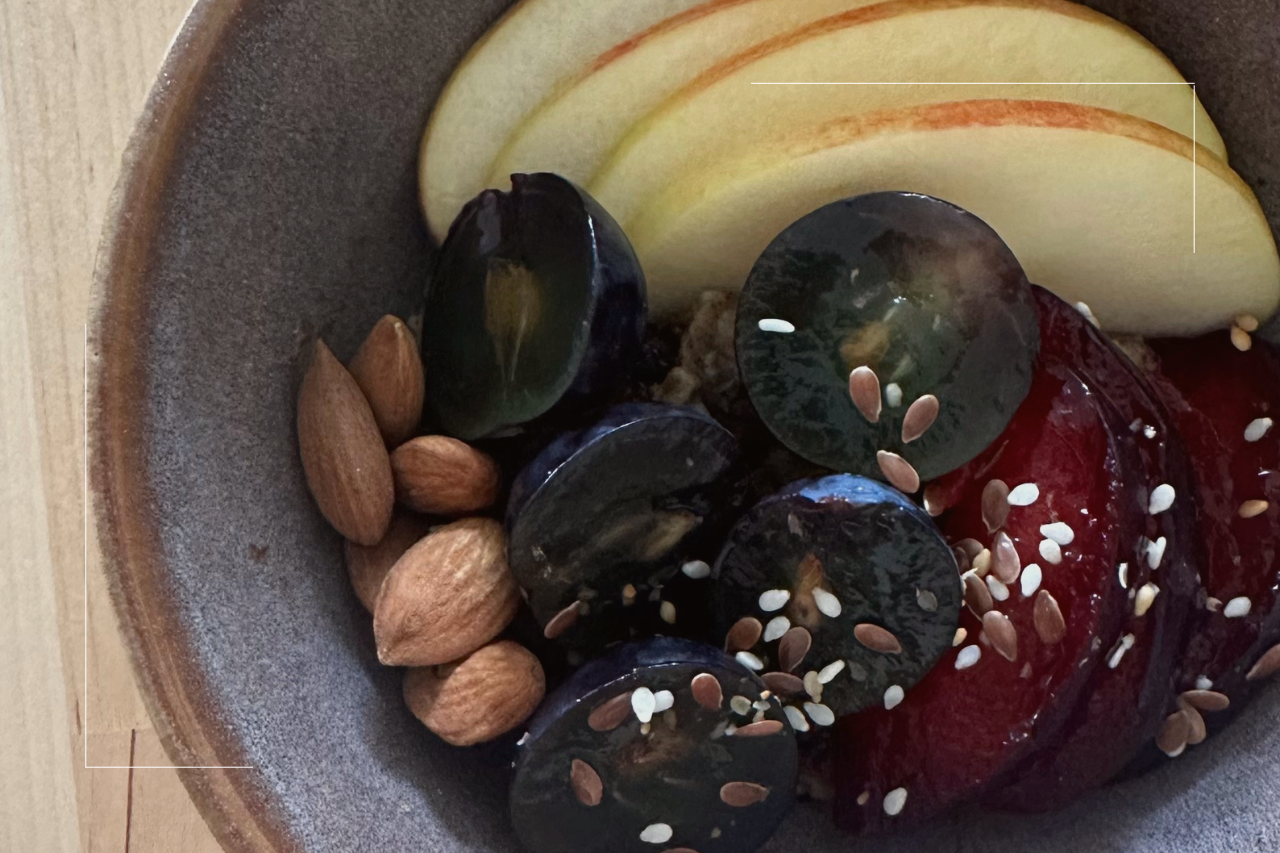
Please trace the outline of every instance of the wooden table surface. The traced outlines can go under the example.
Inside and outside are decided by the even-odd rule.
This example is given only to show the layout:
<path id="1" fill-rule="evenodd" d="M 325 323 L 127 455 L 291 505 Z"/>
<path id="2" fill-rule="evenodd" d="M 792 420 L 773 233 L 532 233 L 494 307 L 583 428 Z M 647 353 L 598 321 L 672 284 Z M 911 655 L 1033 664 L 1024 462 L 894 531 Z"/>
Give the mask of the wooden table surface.
<path id="1" fill-rule="evenodd" d="M 219 848 L 172 770 L 142 768 L 169 764 L 141 703 L 112 613 L 98 562 L 84 495 L 84 338 L 92 269 L 106 205 L 129 136 L 155 72 L 191 0 L 0 0 L 0 580 L 3 590 L 0 608 L 0 732 L 0 850 L 28 853 L 103 851 L 134 853 L 215 853 Z"/>

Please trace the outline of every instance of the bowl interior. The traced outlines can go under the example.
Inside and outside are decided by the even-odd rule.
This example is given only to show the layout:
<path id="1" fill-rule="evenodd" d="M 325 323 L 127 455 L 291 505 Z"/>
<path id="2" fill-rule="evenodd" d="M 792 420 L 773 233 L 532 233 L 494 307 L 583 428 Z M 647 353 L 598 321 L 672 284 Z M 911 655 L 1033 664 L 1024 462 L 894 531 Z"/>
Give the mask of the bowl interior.
<path id="1" fill-rule="evenodd" d="M 128 268 L 109 259 L 103 270 L 96 336 L 102 352 L 123 354 L 100 370 L 94 408 L 114 405 L 127 412 L 128 434 L 110 417 L 95 423 L 95 457 L 124 446 L 138 466 L 96 478 L 118 603 L 155 707 L 168 706 L 183 689 L 157 671 L 175 666 L 193 691 L 190 718 L 158 720 L 176 757 L 205 739 L 222 745 L 216 759 L 256 768 L 230 777 L 283 851 L 388 853 L 413 850 L 501 853 L 518 850 L 505 818 L 505 753 L 500 749 L 455 750 L 440 743 L 410 716 L 399 697 L 400 673 L 377 665 L 368 617 L 347 585 L 338 536 L 322 521 L 305 489 L 294 436 L 294 398 L 300 347 L 320 333 L 345 360 L 380 314 L 414 312 L 432 252 L 416 203 L 415 158 L 425 115 L 452 67 L 507 3 L 502 0 L 285 0 L 204 0 L 200 8 L 231 8 L 195 85 L 158 88 L 136 148 L 162 137 L 171 157 L 131 164 L 125 186 L 152 188 L 123 198 L 110 239 L 142 260 Z M 875 850 L 1186 851 L 1280 849 L 1280 691 L 1272 690 L 1225 733 L 1154 775 L 1098 793 L 1067 812 L 1036 819 L 963 813 L 919 833 L 859 845 Z M 1133 25 L 1169 53 L 1192 81 L 1230 144 L 1235 167 L 1257 188 L 1273 223 L 1280 222 L 1280 163 L 1268 149 L 1280 131 L 1280 60 L 1271 44 L 1280 22 L 1274 0 L 1225 0 L 1173 10 L 1159 0 L 1107 0 L 1092 4 Z M 816 808 L 800 809 L 767 850 L 832 851 L 850 846 Z M 147 588 L 134 584 L 120 529 L 145 529 L 158 582 Z M 205 814 L 219 812 L 218 797 L 192 772 L 186 778 Z M 166 69 L 191 74 L 180 41 Z M 226 830 L 236 849 L 267 849 Z M 122 350 L 108 345 L 118 335 L 137 342 Z"/>

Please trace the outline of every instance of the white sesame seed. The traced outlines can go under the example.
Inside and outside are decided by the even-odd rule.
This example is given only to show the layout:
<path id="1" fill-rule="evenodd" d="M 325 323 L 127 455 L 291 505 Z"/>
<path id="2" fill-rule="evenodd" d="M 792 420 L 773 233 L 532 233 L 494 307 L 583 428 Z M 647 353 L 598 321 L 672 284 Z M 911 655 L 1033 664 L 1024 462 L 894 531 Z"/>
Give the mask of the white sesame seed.
<path id="1" fill-rule="evenodd" d="M 1041 525 L 1039 529 L 1042 536 L 1064 547 L 1070 545 L 1074 540 L 1074 532 L 1070 525 L 1064 522 L 1054 522 L 1049 524 Z"/>
<path id="2" fill-rule="evenodd" d="M 1119 582 L 1123 589 L 1128 589 L 1128 577 L 1129 565 L 1126 561 L 1119 564 L 1117 571 Z"/>
<path id="3" fill-rule="evenodd" d="M 787 334 L 795 332 L 795 326 L 791 323 L 782 319 L 772 318 L 759 319 L 758 325 L 759 331 Z"/>
<path id="4" fill-rule="evenodd" d="M 886 690 L 883 698 L 885 710 L 891 710 L 896 707 L 903 701 L 905 694 L 903 688 L 898 685 L 893 685 Z"/>
<path id="5" fill-rule="evenodd" d="M 775 612 L 785 606 L 791 597 L 790 591 L 783 589 L 775 589 L 766 591 L 760 595 L 758 604 L 761 610 L 765 612 Z"/>
<path id="6" fill-rule="evenodd" d="M 733 713 L 743 716 L 749 714 L 752 709 L 752 702 L 748 697 L 741 695 L 735 695 L 730 700 L 729 705 Z"/>
<path id="7" fill-rule="evenodd" d="M 1083 302 L 1077 302 L 1074 307 L 1092 326 L 1100 328 L 1100 324 L 1088 305 Z"/>
<path id="8" fill-rule="evenodd" d="M 1034 483 L 1024 483 L 1012 489 L 1007 498 L 1008 503 L 1012 506 L 1023 507 L 1032 505 L 1039 499 L 1039 491 L 1038 486 Z"/>
<path id="9" fill-rule="evenodd" d="M 710 567 L 705 561 L 699 560 L 695 560 L 684 563 L 682 567 L 682 572 L 688 577 L 692 579 L 703 579 L 709 577 L 711 573 Z"/>
<path id="10" fill-rule="evenodd" d="M 530 736 L 530 732 L 526 731 L 517 742 L 516 746 L 523 746 L 528 740 Z"/>
<path id="11" fill-rule="evenodd" d="M 674 697 L 672 692 L 668 690 L 664 690 L 654 693 L 654 713 L 662 713 L 671 709 L 674 704 Z"/>
<path id="12" fill-rule="evenodd" d="M 791 625 L 789 619 L 785 616 L 777 616 L 770 620 L 765 627 L 762 637 L 765 642 L 772 642 L 778 640 L 790 629 Z"/>
<path id="13" fill-rule="evenodd" d="M 1143 433 L 1146 438 L 1150 440 L 1155 439 L 1157 435 L 1157 429 L 1153 426 L 1148 425 L 1143 428 Z"/>
<path id="14" fill-rule="evenodd" d="M 1062 560 L 1062 553 L 1060 545 L 1055 541 L 1051 539 L 1043 539 L 1039 544 L 1039 554 L 1045 561 L 1052 565 L 1060 564 Z"/>
<path id="15" fill-rule="evenodd" d="M 660 618 L 668 624 L 676 624 L 676 609 L 673 603 L 668 601 L 663 601 L 660 606 Z"/>
<path id="16" fill-rule="evenodd" d="M 890 383 L 885 386 L 883 391 L 885 403 L 889 408 L 895 408 L 901 405 L 903 397 L 903 393 L 901 387 L 896 383 Z"/>
<path id="17" fill-rule="evenodd" d="M 1021 590 L 1023 598 L 1029 598 L 1037 592 L 1042 582 L 1043 577 L 1043 573 L 1039 565 L 1034 563 L 1024 567 L 1020 578 Z"/>
<path id="18" fill-rule="evenodd" d="M 749 669 L 757 672 L 764 669 L 764 664 L 759 657 L 747 651 L 740 651 L 735 654 L 735 658 L 740 664 Z"/>
<path id="19" fill-rule="evenodd" d="M 723 736 L 733 736 L 736 732 L 738 727 L 734 724 L 731 723 L 726 725 L 722 733 Z"/>
<path id="20" fill-rule="evenodd" d="M 956 647 L 962 644 L 965 640 L 967 636 L 967 630 L 963 627 L 958 627 L 953 637 L 952 647 Z"/>
<path id="21" fill-rule="evenodd" d="M 771 707 L 767 699 L 761 699 L 752 703 L 752 707 L 759 711 L 766 711 Z M 762 696 L 769 691 L 765 691 Z"/>
<path id="22" fill-rule="evenodd" d="M 1030 662 L 1025 663 L 1020 672 L 1019 677 L 1024 680 L 1030 678 L 1032 671 Z"/>
<path id="23" fill-rule="evenodd" d="M 1137 591 L 1134 609 L 1135 616 L 1142 617 L 1148 612 L 1160 590 L 1158 586 L 1152 583 L 1147 583 Z"/>
<path id="24" fill-rule="evenodd" d="M 1173 505 L 1176 495 L 1175 490 L 1169 483 L 1162 483 L 1152 490 L 1149 501 L 1148 513 L 1152 515 L 1156 515 L 1169 509 Z"/>
<path id="25" fill-rule="evenodd" d="M 821 588 L 815 588 L 812 592 L 815 602 L 820 612 L 830 618 L 836 618 L 840 616 L 842 611 L 841 603 L 835 595 Z"/>
<path id="26" fill-rule="evenodd" d="M 822 697 L 823 689 L 823 685 L 819 680 L 817 671 L 810 671 L 805 674 L 802 681 L 806 691 L 815 702 L 820 702 Z"/>
<path id="27" fill-rule="evenodd" d="M 955 669 L 960 670 L 967 669 L 975 665 L 980 660 L 982 652 L 980 647 L 976 645 L 969 645 L 962 649 L 958 655 L 955 664 Z"/>
<path id="28" fill-rule="evenodd" d="M 1264 417 L 1253 420 L 1246 427 L 1244 434 L 1245 441 L 1252 443 L 1257 441 L 1264 437 L 1274 423 L 1271 418 Z"/>
<path id="29" fill-rule="evenodd" d="M 1129 424 L 1129 429 L 1132 433 L 1136 433 L 1143 428 L 1143 423 L 1141 418 L 1137 418 Z"/>
<path id="30" fill-rule="evenodd" d="M 1158 569 L 1162 561 L 1167 545 L 1167 538 L 1162 536 L 1158 538 L 1155 542 L 1149 543 L 1146 553 L 1148 565 L 1152 570 Z"/>
<path id="31" fill-rule="evenodd" d="M 1135 635 L 1131 634 L 1126 634 L 1111 653 L 1108 663 L 1109 669 L 1116 669 L 1119 665 L 1127 651 L 1132 648 L 1136 640 Z"/>
<path id="32" fill-rule="evenodd" d="M 641 832 L 639 837 L 641 841 L 653 844 L 664 844 L 669 841 L 673 836 L 673 831 L 672 827 L 664 823 L 656 823 L 648 826 Z"/>
<path id="33" fill-rule="evenodd" d="M 821 669 L 818 673 L 818 679 L 819 683 L 824 685 L 829 683 L 841 672 L 845 669 L 845 662 L 842 660 L 836 660 Z"/>
<path id="34" fill-rule="evenodd" d="M 988 575 L 985 580 L 993 599 L 997 601 L 1006 601 L 1009 597 L 1009 591 L 1007 586 L 993 575 Z"/>
<path id="35" fill-rule="evenodd" d="M 1229 618 L 1242 618 L 1246 616 L 1250 613 L 1252 604 L 1250 598 L 1242 596 L 1229 600 L 1225 605 L 1222 612 L 1224 617 Z"/>
<path id="36" fill-rule="evenodd" d="M 916 596 L 917 604 L 921 609 L 927 612 L 936 612 L 938 605 L 937 596 L 932 592 L 928 590 L 918 590 Z"/>
<path id="37" fill-rule="evenodd" d="M 889 817 L 894 817 L 901 813 L 905 805 L 908 795 L 906 789 L 900 787 L 891 791 L 885 796 L 883 804 L 884 811 Z"/>
<path id="38" fill-rule="evenodd" d="M 641 723 L 650 723 L 656 708 L 656 700 L 652 691 L 646 687 L 639 687 L 631 693 L 631 703 L 633 711 Z"/>
<path id="39" fill-rule="evenodd" d="M 810 729 L 809 723 L 800 709 L 793 706 L 785 706 L 784 712 L 794 730 L 798 732 L 808 732 Z"/>
<path id="40" fill-rule="evenodd" d="M 1215 683 L 1205 675 L 1199 675 L 1195 683 L 1196 689 L 1203 690 L 1211 690 Z"/>
<path id="41" fill-rule="evenodd" d="M 835 716 L 833 711 L 828 707 L 824 705 L 816 703 L 804 703 L 803 707 L 805 712 L 814 724 L 825 727 L 833 725 L 835 721 Z"/>

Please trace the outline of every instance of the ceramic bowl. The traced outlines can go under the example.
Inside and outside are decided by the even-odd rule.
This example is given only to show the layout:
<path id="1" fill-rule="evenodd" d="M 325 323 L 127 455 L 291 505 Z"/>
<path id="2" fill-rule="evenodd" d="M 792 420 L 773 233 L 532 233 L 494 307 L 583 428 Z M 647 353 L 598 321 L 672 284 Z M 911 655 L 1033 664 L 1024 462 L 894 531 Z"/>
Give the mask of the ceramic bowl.
<path id="1" fill-rule="evenodd" d="M 505 853 L 518 850 L 506 818 L 504 769 L 494 753 L 445 747 L 410 716 L 399 697 L 400 673 L 377 665 L 368 618 L 347 585 L 339 538 L 321 519 L 306 491 L 294 437 L 294 399 L 300 348 L 318 333 L 345 359 L 379 315 L 413 311 L 433 251 L 415 201 L 415 157 L 426 114 L 452 66 L 506 6 L 504 0 L 200 0 L 172 46 L 129 150 L 111 209 L 97 282 L 92 365 L 92 466 L 98 518 L 114 599 L 152 716 L 175 765 L 247 765 L 250 769 L 182 770 L 192 797 L 227 850 L 245 853 L 406 853 Z M 1271 690 L 1222 735 L 1146 778 L 1102 791 L 1064 813 L 1033 819 L 970 813 L 892 840 L 858 842 L 859 850 L 1067 851 L 1276 851 L 1280 843 L 1280 691 Z M 1280 103 L 1276 0 L 1225 0 L 1176 6 L 1159 0 L 1100 0 L 1093 4 L 1127 22 L 1168 52 L 1197 88 L 1230 145 L 1235 167 L 1256 187 L 1273 222 L 1280 222 Z M 819 810 L 801 808 L 767 849 L 821 853 L 851 848 Z"/>

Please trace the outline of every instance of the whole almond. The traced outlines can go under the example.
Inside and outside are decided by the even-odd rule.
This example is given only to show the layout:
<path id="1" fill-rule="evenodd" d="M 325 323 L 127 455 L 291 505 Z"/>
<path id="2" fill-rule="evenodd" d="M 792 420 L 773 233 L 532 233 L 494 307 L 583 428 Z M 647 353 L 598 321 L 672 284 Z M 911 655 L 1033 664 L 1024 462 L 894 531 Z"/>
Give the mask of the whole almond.
<path id="1" fill-rule="evenodd" d="M 374 326 L 350 363 L 349 370 L 369 402 L 379 429 L 388 447 L 395 447 L 411 437 L 417 429 L 421 419 L 425 392 L 423 366 L 417 342 L 408 327 L 397 317 L 387 314 Z"/>
<path id="2" fill-rule="evenodd" d="M 395 666 L 426 666 L 449 662 L 475 651 L 501 633 L 514 618 L 521 595 L 507 563 L 504 533 L 499 522 L 485 518 L 469 518 L 441 527 L 415 544 L 396 562 L 384 580 L 373 617 L 378 656 L 383 664 Z"/>
<path id="3" fill-rule="evenodd" d="M 363 545 L 373 545 L 381 540 L 390 523 L 394 502 L 394 487 L 389 458 L 370 407 L 356 382 L 322 341 L 316 341 L 312 359 L 298 392 L 297 427 L 301 459 L 310 490 L 324 517 L 348 539 Z"/>
<path id="4" fill-rule="evenodd" d="M 422 513 L 444 515 L 461 515 L 486 509 L 497 500 L 501 479 L 499 467 L 489 456 L 461 441 L 445 436 L 433 435 L 415 438 L 397 447 L 391 455 L 391 463 L 394 474 L 396 496 L 403 505 Z"/>
<path id="5" fill-rule="evenodd" d="M 452 664 L 409 669 L 402 688 L 405 701 L 412 712 L 427 728 L 452 745 L 467 746 L 491 740 L 519 726 L 539 705 L 545 693 L 545 676 L 538 658 L 517 643 L 505 640 L 486 645 Z"/>
<path id="6" fill-rule="evenodd" d="M 395 514 L 387 532 L 379 542 L 372 546 L 366 546 L 347 540 L 345 544 L 345 560 L 350 580 L 358 598 L 370 613 L 374 611 L 383 580 L 397 560 L 413 545 L 427 535 L 432 523 L 418 514 L 400 511 Z"/>

